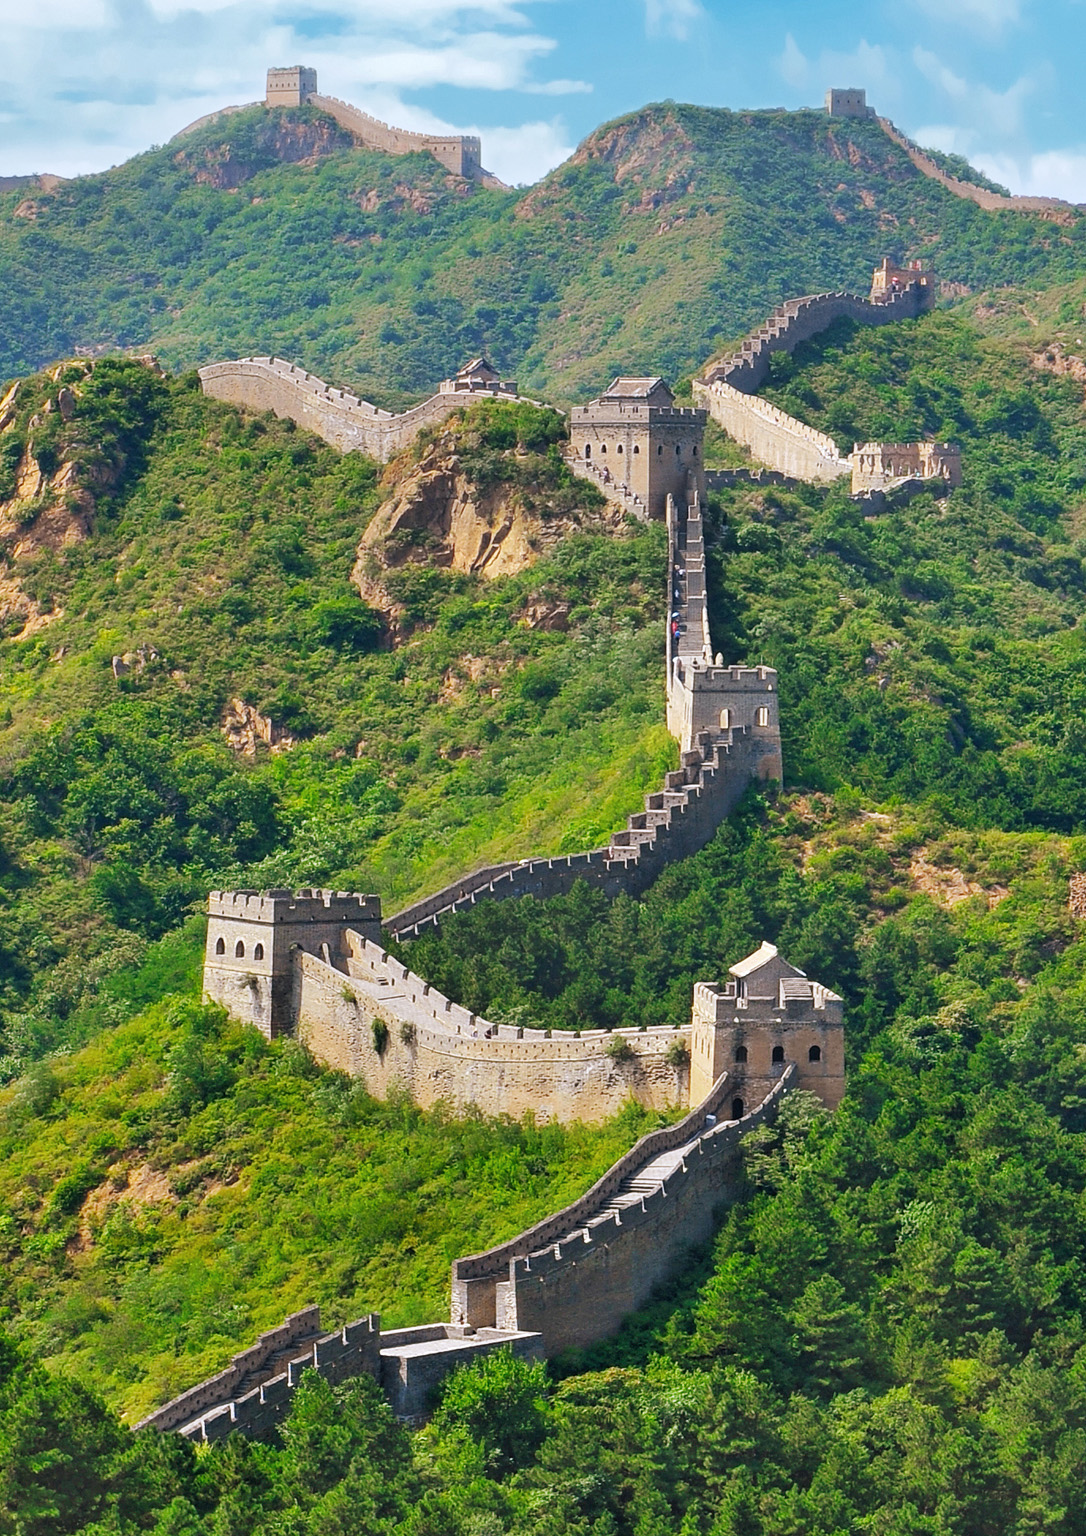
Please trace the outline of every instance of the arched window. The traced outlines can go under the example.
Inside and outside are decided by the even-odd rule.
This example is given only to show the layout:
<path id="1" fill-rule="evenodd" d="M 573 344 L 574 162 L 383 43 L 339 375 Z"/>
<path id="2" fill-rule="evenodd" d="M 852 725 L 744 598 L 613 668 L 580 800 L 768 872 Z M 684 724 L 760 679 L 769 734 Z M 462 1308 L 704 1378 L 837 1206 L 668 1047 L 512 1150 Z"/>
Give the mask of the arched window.
<path id="1" fill-rule="evenodd" d="M 783 1046 L 778 1045 L 772 1048 L 772 1062 L 776 1064 L 784 1063 L 785 1055 Z"/>
<path id="2" fill-rule="evenodd" d="M 607 454 L 607 447 L 606 443 L 602 443 L 600 449 L 601 454 Z"/>
<path id="3" fill-rule="evenodd" d="M 256 943 L 253 954 L 253 958 L 257 960 L 264 960 L 264 947 L 262 943 Z"/>
<path id="4" fill-rule="evenodd" d="M 632 449 L 632 453 L 635 455 L 639 455 L 640 450 L 639 445 L 635 444 Z"/>
<path id="5" fill-rule="evenodd" d="M 723 708 L 720 712 L 720 726 L 721 730 L 727 730 L 731 728 L 730 712 L 730 708 Z"/>
<path id="6" fill-rule="evenodd" d="M 592 455 L 592 448 L 590 443 L 586 443 L 585 448 L 585 459 L 591 459 Z"/>
<path id="7" fill-rule="evenodd" d="M 748 1059 L 748 1051 L 746 1046 L 740 1045 L 735 1049 L 734 1059 L 736 1063 L 746 1063 Z"/>
<path id="8" fill-rule="evenodd" d="M 738 1120 L 742 1119 L 744 1111 L 744 1103 L 741 1098 L 735 1097 L 732 1102 L 731 1119 Z"/>
<path id="9" fill-rule="evenodd" d="M 817 1044 L 810 1047 L 808 1054 L 808 1060 L 813 1063 L 821 1061 L 821 1049 Z"/>
<path id="10" fill-rule="evenodd" d="M 698 457 L 698 448 L 696 444 L 694 444 L 692 452 L 694 457 Z"/>
<path id="11" fill-rule="evenodd" d="M 658 456 L 662 456 L 663 452 L 663 445 L 658 445 Z"/>
<path id="12" fill-rule="evenodd" d="M 243 958 L 245 954 L 245 947 L 243 942 L 239 939 L 235 946 L 235 958 Z"/>
<path id="13" fill-rule="evenodd" d="M 619 443 L 616 450 L 618 454 L 623 454 L 623 444 Z"/>
<path id="14" fill-rule="evenodd" d="M 756 722 L 759 727 L 767 727 L 769 723 L 769 713 L 767 707 L 759 707 L 757 711 Z"/>
<path id="15" fill-rule="evenodd" d="M 226 949 L 225 940 L 221 936 L 216 940 L 215 951 L 215 955 L 224 955 Z"/>
<path id="16" fill-rule="evenodd" d="M 681 445 L 677 443 L 675 447 L 676 456 L 681 456 Z"/>

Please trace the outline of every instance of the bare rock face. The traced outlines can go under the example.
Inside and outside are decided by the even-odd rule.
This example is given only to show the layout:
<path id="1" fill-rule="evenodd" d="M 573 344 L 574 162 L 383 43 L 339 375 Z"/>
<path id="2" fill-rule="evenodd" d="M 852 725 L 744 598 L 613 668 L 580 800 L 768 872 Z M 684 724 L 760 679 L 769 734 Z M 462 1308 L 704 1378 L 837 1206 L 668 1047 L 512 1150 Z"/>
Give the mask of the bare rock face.
<path id="1" fill-rule="evenodd" d="M 514 484 L 502 483 L 481 490 L 464 470 L 448 440 L 439 440 L 404 478 L 368 526 L 361 541 L 351 578 L 365 601 L 384 612 L 394 633 L 403 611 L 387 587 L 387 574 L 415 563 L 493 579 L 518 574 L 578 525 L 568 516 L 542 516 L 526 507 L 524 496 Z M 618 523 L 621 517 L 609 507 L 600 517 Z"/>
<path id="2" fill-rule="evenodd" d="M 236 697 L 230 700 L 223 713 L 221 728 L 228 744 L 235 752 L 250 758 L 255 757 L 261 746 L 275 753 L 288 750 L 295 744 L 294 737 L 284 729 L 275 725 L 271 718 L 260 714 L 258 710 L 241 699 Z"/>

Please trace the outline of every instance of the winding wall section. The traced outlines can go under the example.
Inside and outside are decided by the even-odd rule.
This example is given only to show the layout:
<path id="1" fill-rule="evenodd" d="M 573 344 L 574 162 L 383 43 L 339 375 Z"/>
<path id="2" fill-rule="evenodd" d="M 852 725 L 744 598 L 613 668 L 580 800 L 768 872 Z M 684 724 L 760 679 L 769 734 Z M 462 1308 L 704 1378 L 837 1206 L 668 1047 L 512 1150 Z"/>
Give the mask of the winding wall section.
<path id="1" fill-rule="evenodd" d="M 270 411 L 282 419 L 291 419 L 342 452 L 360 451 L 384 463 L 408 446 L 423 428 L 440 423 L 480 398 L 517 399 L 515 386 L 475 384 L 443 389 L 415 407 L 399 415 L 382 410 L 344 390 L 334 388 L 300 367 L 272 357 L 252 357 L 208 365 L 198 370 L 204 394 L 256 412 Z"/>
<path id="2" fill-rule="evenodd" d="M 771 355 L 781 351 L 791 354 L 803 342 L 826 330 L 837 320 L 846 318 L 860 324 L 879 326 L 918 316 L 931 303 L 928 291 L 916 284 L 879 302 L 842 291 L 798 298 L 778 307 L 763 324 L 732 353 L 710 365 L 693 386 L 694 398 L 733 439 L 747 447 L 756 459 L 788 477 L 813 483 L 827 483 L 851 474 L 852 462 L 839 456 L 834 440 L 756 396 L 756 392 L 769 378 Z"/>

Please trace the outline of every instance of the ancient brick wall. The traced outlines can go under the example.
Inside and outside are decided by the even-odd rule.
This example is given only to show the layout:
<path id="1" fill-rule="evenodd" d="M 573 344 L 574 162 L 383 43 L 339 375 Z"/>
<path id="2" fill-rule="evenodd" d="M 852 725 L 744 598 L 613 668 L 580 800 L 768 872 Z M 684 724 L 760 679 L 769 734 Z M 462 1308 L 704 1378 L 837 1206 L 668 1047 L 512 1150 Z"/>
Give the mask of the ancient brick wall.
<path id="1" fill-rule="evenodd" d="M 741 1138 L 776 1113 L 781 1097 L 791 1089 L 792 1074 L 786 1071 L 763 1104 L 736 1123 L 717 1123 L 716 1114 L 731 1091 L 727 1078 L 679 1125 L 644 1139 L 582 1199 L 512 1240 L 486 1253 L 455 1261 L 453 1268 L 453 1316 L 486 1320 L 492 1308 L 497 1326 L 540 1333 L 548 1357 L 569 1348 L 587 1347 L 617 1331 L 623 1317 L 645 1303 L 658 1285 L 671 1277 L 689 1249 L 709 1239 L 723 1209 L 743 1188 Z M 648 1194 L 614 1210 L 614 1196 L 665 1150 L 680 1151 L 674 1166 Z"/>
<path id="2" fill-rule="evenodd" d="M 993 212 L 1008 211 L 1061 217 L 1060 221 L 1073 219 L 1079 211 L 1075 206 L 1057 198 L 1025 196 L 1006 196 L 958 179 L 945 171 L 928 155 L 910 140 L 888 118 L 878 117 L 877 121 L 888 137 L 906 153 L 916 168 L 929 178 L 936 181 L 955 196 L 972 202 L 986 211 Z"/>
<path id="3" fill-rule="evenodd" d="M 851 462 L 839 456 L 834 440 L 792 417 L 771 403 L 741 391 L 723 380 L 715 380 L 707 386 L 695 381 L 695 398 L 706 407 L 715 421 L 736 441 L 746 446 L 755 458 L 788 478 L 809 483 L 830 483 L 851 474 Z"/>
<path id="4" fill-rule="evenodd" d="M 382 410 L 344 390 L 336 389 L 302 369 L 278 359 L 257 357 L 212 364 L 198 370 L 204 394 L 256 412 L 270 411 L 314 433 L 342 452 L 359 451 L 384 463 L 408 446 L 422 428 L 438 424 L 479 398 L 516 398 L 515 392 L 500 387 L 469 390 L 443 390 L 405 413 L 393 414 Z"/>
<path id="5" fill-rule="evenodd" d="M 368 148 L 395 155 L 428 152 L 454 174 L 469 179 L 479 179 L 486 175 L 481 166 L 481 142 L 477 137 L 454 135 L 427 135 L 393 127 L 375 118 L 346 102 L 313 91 L 305 97 L 310 103 L 331 116 Z"/>
<path id="6" fill-rule="evenodd" d="M 688 1102 L 687 1060 L 667 1059 L 675 1044 L 686 1048 L 688 1027 L 616 1032 L 627 1042 L 629 1058 L 620 1060 L 607 1053 L 617 1036 L 605 1030 L 574 1032 L 533 1030 L 494 1024 L 455 1004 L 372 943 L 353 939 L 348 976 L 310 955 L 299 955 L 296 964 L 297 1037 L 322 1061 L 361 1079 L 374 1097 L 385 1098 L 394 1089 L 405 1090 L 424 1108 L 442 1101 L 459 1111 L 474 1105 L 489 1114 L 519 1116 L 531 1111 L 541 1119 L 595 1122 L 614 1116 L 631 1097 L 650 1108 L 665 1109 Z"/>

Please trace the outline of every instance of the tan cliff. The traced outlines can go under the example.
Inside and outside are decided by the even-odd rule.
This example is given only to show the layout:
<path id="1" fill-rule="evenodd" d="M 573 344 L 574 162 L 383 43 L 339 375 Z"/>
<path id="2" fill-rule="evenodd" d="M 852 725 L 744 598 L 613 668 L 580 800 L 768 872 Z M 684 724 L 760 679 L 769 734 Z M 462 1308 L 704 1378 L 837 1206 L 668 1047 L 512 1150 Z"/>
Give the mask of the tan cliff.
<path id="1" fill-rule="evenodd" d="M 530 497 L 521 486 L 505 481 L 481 489 L 462 462 L 448 433 L 430 446 L 416 464 L 401 469 L 402 461 L 390 469 L 392 492 L 363 533 L 351 578 L 365 601 L 384 612 L 393 631 L 400 627 L 404 608 L 390 589 L 389 576 L 414 564 L 493 579 L 518 574 L 577 527 L 588 525 L 619 526 L 623 515 L 609 506 L 597 512 L 555 513 L 535 491 Z M 521 455 L 511 450 L 505 457 L 515 462 Z"/>

